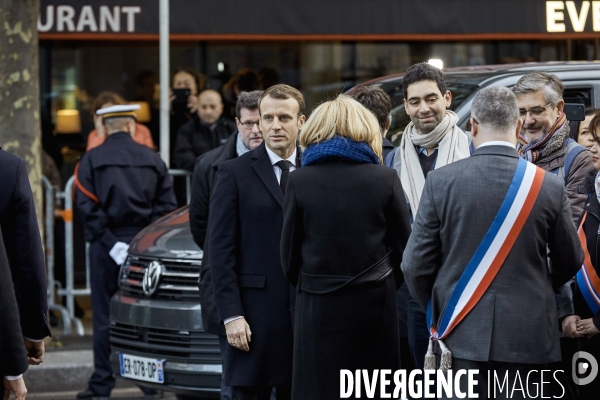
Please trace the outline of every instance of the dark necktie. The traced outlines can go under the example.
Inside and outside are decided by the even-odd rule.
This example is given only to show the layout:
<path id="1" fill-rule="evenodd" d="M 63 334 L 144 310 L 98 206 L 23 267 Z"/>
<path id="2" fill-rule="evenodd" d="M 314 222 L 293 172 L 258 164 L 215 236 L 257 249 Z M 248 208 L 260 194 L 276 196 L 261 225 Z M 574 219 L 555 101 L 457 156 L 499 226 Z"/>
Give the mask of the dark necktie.
<path id="1" fill-rule="evenodd" d="M 287 182 L 290 167 L 292 163 L 286 160 L 282 160 L 276 163 L 276 165 L 280 168 L 282 172 L 280 182 L 280 187 L 284 195 L 285 195 L 285 190 Z"/>

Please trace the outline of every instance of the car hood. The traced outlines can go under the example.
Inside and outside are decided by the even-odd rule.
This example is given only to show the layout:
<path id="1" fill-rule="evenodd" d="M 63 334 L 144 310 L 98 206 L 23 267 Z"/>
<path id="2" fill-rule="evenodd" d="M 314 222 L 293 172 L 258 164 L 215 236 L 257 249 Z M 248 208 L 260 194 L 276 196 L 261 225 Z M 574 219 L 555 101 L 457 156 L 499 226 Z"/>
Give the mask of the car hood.
<path id="1" fill-rule="evenodd" d="M 185 206 L 163 217 L 147 227 L 135 236 L 130 245 L 129 250 L 129 255 L 152 258 L 169 259 L 180 259 L 201 260 L 203 253 L 193 240 L 189 224 L 189 206 Z"/>

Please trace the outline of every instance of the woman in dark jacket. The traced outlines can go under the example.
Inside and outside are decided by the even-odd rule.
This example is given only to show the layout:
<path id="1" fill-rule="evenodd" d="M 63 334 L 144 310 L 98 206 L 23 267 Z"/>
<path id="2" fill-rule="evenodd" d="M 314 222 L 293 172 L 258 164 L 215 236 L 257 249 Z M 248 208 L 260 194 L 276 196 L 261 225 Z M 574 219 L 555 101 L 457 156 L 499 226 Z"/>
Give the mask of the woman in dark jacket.
<path id="1" fill-rule="evenodd" d="M 382 139 L 375 116 L 353 99 L 342 95 L 336 99 L 322 104 L 312 113 L 301 134 L 300 143 L 305 149 L 301 168 L 290 174 L 285 192 L 284 221 L 281 243 L 282 266 L 289 282 L 297 288 L 295 323 L 292 398 L 301 400 L 340 398 L 340 370 L 367 369 L 370 376 L 375 369 L 400 369 L 396 292 L 403 280 L 400 265 L 404 249 L 410 233 L 409 216 L 401 184 L 394 170 L 381 166 Z M 378 385 L 374 398 L 381 394 Z M 364 385 L 360 393 L 366 397 Z"/>
<path id="2" fill-rule="evenodd" d="M 590 149 L 596 172 L 588 178 L 584 188 L 590 193 L 585 206 L 579 229 L 580 238 L 584 239 L 586 252 L 586 261 L 590 269 L 584 274 L 585 267 L 579 272 L 574 281 L 570 282 L 569 292 L 572 292 L 572 296 L 579 346 L 579 351 L 586 351 L 600 361 L 600 309 L 600 302 L 594 300 L 594 296 L 587 282 L 594 282 L 600 274 L 600 204 L 599 200 L 600 194 L 600 114 L 596 114 L 588 126 L 595 141 Z M 590 399 L 597 399 L 600 392 L 600 378 L 596 378 L 590 383 L 578 386 L 579 400 Z M 579 378 L 584 378 L 589 375 L 589 371 L 575 371 Z M 595 291 L 600 294 L 600 285 L 596 285 Z"/>

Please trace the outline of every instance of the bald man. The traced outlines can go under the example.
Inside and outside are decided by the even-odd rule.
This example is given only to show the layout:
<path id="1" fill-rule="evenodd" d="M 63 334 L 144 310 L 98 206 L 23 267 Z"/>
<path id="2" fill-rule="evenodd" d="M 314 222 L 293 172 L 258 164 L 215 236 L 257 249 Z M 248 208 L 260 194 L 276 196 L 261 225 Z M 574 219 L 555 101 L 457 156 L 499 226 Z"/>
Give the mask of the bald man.
<path id="1" fill-rule="evenodd" d="M 213 90 L 206 90 L 199 94 L 199 103 L 197 114 L 194 118 L 181 126 L 178 131 L 175 146 L 173 164 L 174 167 L 193 171 L 195 163 L 197 157 L 211 150 L 224 144 L 228 137 L 237 130 L 235 123 L 222 117 L 223 107 L 222 99 L 219 93 Z"/>

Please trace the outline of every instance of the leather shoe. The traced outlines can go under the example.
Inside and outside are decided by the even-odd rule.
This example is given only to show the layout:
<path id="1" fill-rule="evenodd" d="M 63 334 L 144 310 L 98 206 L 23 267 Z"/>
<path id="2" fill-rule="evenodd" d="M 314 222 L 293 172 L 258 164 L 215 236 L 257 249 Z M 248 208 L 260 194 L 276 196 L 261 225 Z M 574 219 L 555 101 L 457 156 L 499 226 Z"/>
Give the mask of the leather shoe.
<path id="1" fill-rule="evenodd" d="M 77 400 L 107 400 L 111 397 L 109 396 L 103 396 L 95 394 L 92 390 L 88 388 L 84 391 L 78 393 L 76 397 Z"/>

